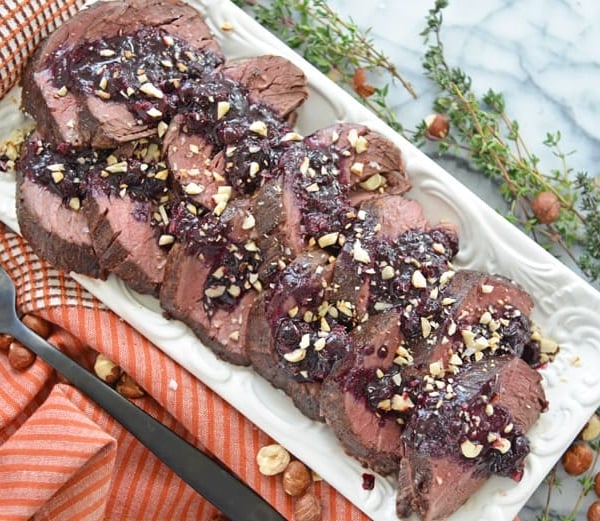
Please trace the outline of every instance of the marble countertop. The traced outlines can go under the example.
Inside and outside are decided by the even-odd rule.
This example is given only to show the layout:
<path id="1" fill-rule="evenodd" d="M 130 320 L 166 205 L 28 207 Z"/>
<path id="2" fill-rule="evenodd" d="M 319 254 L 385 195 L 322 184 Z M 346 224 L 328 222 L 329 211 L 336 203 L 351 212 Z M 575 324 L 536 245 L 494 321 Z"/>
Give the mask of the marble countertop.
<path id="1" fill-rule="evenodd" d="M 485 2 L 455 0 L 444 10 L 443 37 L 447 59 L 450 64 L 459 66 L 472 77 L 474 90 L 482 94 L 490 87 L 505 95 L 508 115 L 518 120 L 525 141 L 540 159 L 542 170 L 560 166 L 543 142 L 548 132 L 561 131 L 561 149 L 570 153 L 569 162 L 574 172 L 585 171 L 596 176 L 600 171 L 600 126 L 596 121 L 600 105 L 600 34 L 594 26 L 600 18 L 600 4 L 594 0 L 529 0 L 525 2 L 510 0 L 489 0 Z M 390 100 L 405 128 L 412 129 L 431 112 L 436 87 L 424 76 L 421 61 L 425 48 L 421 34 L 425 18 L 434 1 L 412 2 L 397 0 L 379 0 L 372 2 L 353 0 L 330 0 L 330 4 L 343 16 L 350 17 L 362 27 L 371 27 L 371 35 L 377 47 L 385 52 L 398 67 L 401 73 L 415 88 L 419 98 L 415 100 L 398 84 L 390 88 Z M 459 162 L 439 157 L 434 158 L 495 208 L 503 208 L 503 202 L 488 179 Z M 564 260 L 573 269 L 577 271 L 574 263 Z"/>
<path id="2" fill-rule="evenodd" d="M 548 169 L 555 166 L 555 159 L 542 143 L 548 132 L 561 131 L 563 151 L 574 151 L 568 160 L 574 171 L 584 170 L 595 176 L 600 170 L 600 127 L 596 118 L 600 116 L 600 33 L 596 28 L 600 17 L 600 3 L 595 0 L 488 0 L 484 2 L 469 0 L 453 0 L 444 12 L 443 39 L 447 59 L 450 64 L 459 66 L 472 77 L 474 90 L 483 94 L 489 87 L 504 94 L 509 115 L 518 120 L 525 140 Z M 434 0 L 414 2 L 395 0 L 379 0 L 372 2 L 361 0 L 330 0 L 329 4 L 344 17 L 350 17 L 363 28 L 371 27 L 371 35 L 377 47 L 385 52 L 399 68 L 402 75 L 412 83 L 419 97 L 414 101 L 399 84 L 390 89 L 391 100 L 405 128 L 414 128 L 431 110 L 435 87 L 424 76 L 420 62 L 425 48 L 420 34 L 428 11 L 433 5 Z M 495 208 L 502 207 L 502 202 L 488 179 L 470 169 L 462 162 L 435 157 L 437 161 Z M 563 477 L 562 493 L 554 492 L 553 509 L 558 514 L 568 514 L 574 505 L 579 489 L 575 479 Z M 543 484 L 521 513 L 521 521 L 534 521 L 541 512 L 546 498 Z M 594 498 L 593 491 L 584 502 L 578 520 L 584 520 L 586 507 Z"/>

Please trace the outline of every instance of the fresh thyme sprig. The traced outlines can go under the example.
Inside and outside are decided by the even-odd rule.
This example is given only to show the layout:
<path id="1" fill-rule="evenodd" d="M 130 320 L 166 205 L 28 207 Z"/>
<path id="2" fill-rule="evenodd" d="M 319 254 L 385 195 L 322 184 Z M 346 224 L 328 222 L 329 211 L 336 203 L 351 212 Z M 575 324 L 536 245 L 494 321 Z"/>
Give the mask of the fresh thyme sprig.
<path id="1" fill-rule="evenodd" d="M 363 70 L 375 73 L 385 72 L 395 81 L 399 82 L 413 98 L 417 96 L 410 83 L 402 77 L 397 68 L 387 56 L 375 47 L 369 35 L 369 29 L 362 30 L 351 20 L 345 20 L 329 7 L 325 0 L 275 0 L 263 3 L 255 0 L 233 0 L 237 5 L 250 11 L 259 23 L 268 29 L 320 70 L 343 86 L 395 130 L 402 132 L 403 128 L 396 114 L 387 101 L 389 85 L 371 86 L 369 96 L 356 89 L 356 71 Z"/>
<path id="2" fill-rule="evenodd" d="M 561 132 L 547 133 L 543 143 L 556 157 L 558 165 L 548 171 L 543 171 L 538 157 L 531 152 L 520 133 L 518 122 L 507 115 L 504 97 L 491 89 L 479 98 L 472 89 L 470 77 L 459 67 L 450 67 L 446 60 L 441 35 L 444 8 L 448 6 L 448 0 L 436 0 L 426 19 L 426 27 L 422 33 L 428 46 L 423 59 L 423 65 L 427 76 L 438 86 L 440 91 L 434 102 L 434 111 L 448 116 L 451 132 L 438 141 L 439 151 L 468 157 L 476 170 L 499 182 L 500 193 L 511 206 L 507 217 L 526 231 L 539 243 L 553 250 L 556 245 L 574 260 L 592 282 L 600 278 L 600 193 L 597 181 L 584 172 L 574 173 L 567 163 L 567 154 L 560 148 Z M 536 205 L 536 197 L 542 193 L 549 196 L 545 199 L 560 205 L 560 211 L 549 220 L 541 218 Z M 423 121 L 414 136 L 415 142 L 422 144 L 427 136 L 427 124 Z M 581 255 L 574 253 L 574 245 L 584 249 Z"/>

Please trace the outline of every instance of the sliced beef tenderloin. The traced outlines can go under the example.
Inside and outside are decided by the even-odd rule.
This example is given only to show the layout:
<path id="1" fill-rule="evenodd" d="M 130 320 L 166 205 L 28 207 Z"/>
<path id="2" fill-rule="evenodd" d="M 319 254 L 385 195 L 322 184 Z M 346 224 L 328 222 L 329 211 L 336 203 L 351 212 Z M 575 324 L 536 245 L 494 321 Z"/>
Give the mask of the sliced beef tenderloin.
<path id="1" fill-rule="evenodd" d="M 266 258 L 288 260 L 299 255 L 305 250 L 306 246 L 300 225 L 301 219 L 301 209 L 283 178 L 275 178 L 267 181 L 257 193 L 253 200 L 252 211 L 256 221 L 257 237 L 257 243 L 263 252 Z"/>
<path id="2" fill-rule="evenodd" d="M 303 252 L 308 247 L 318 246 L 335 254 L 343 242 L 345 229 L 351 225 L 355 210 L 349 203 L 346 196 L 348 187 L 339 181 L 337 163 L 339 159 L 336 153 L 325 147 L 311 148 L 300 142 L 284 151 L 274 172 L 274 179 L 269 180 L 257 193 L 254 204 L 254 212 L 259 228 L 259 245 L 263 251 L 282 258 L 293 258 Z"/>
<path id="3" fill-rule="evenodd" d="M 94 247 L 101 266 L 108 272 L 114 273 L 129 287 L 139 293 L 157 295 L 162 279 L 168 251 L 159 245 L 159 239 L 151 224 L 157 205 L 150 201 L 138 201 L 129 197 L 122 198 L 115 194 L 108 194 L 102 191 L 93 191 L 88 199 L 86 212 Z"/>
<path id="4" fill-rule="evenodd" d="M 365 317 L 404 306 L 408 308 L 402 319 L 403 333 L 410 337 L 414 336 L 414 325 L 420 332 L 420 314 L 430 315 L 430 308 L 437 309 L 439 305 L 437 292 L 427 293 L 420 287 L 422 280 L 438 278 L 450 268 L 452 259 L 457 250 L 458 239 L 454 231 L 439 226 L 429 227 L 423 216 L 419 204 L 397 195 L 382 195 L 363 202 L 357 214 L 358 219 L 337 257 L 330 300 L 341 300 L 351 303 L 353 312 L 350 324 L 360 323 Z"/>
<path id="5" fill-rule="evenodd" d="M 431 228 L 428 221 L 423 214 L 423 209 L 417 201 L 399 195 L 391 194 L 378 194 L 373 197 L 361 203 L 359 207 L 360 216 L 366 222 L 367 227 L 371 221 L 377 228 L 377 235 L 380 240 L 393 240 L 409 230 L 425 230 Z"/>
<path id="6" fill-rule="evenodd" d="M 165 136 L 163 148 L 170 167 L 176 178 L 194 199 L 212 210 L 217 204 L 214 197 L 220 186 L 231 185 L 238 193 L 249 194 L 255 191 L 262 183 L 263 174 L 269 176 L 282 149 L 295 139 L 302 139 L 289 129 L 283 122 L 307 97 L 306 79 L 303 72 L 286 59 L 270 55 L 231 62 L 201 85 L 184 84 L 182 88 L 184 104 L 189 107 L 173 119 Z M 247 128 L 258 122 L 264 123 L 264 137 L 261 129 L 241 131 L 243 116 L 248 119 Z M 267 114 L 266 107 L 271 111 L 272 115 Z M 264 106 L 259 112 L 257 105 Z"/>
<path id="7" fill-rule="evenodd" d="M 132 289 L 144 294 L 158 295 L 159 286 L 162 281 L 168 248 L 173 241 L 172 237 L 162 233 L 167 225 L 164 221 L 166 214 L 165 204 L 168 199 L 168 171 L 165 164 L 159 160 L 159 148 L 157 144 L 144 140 L 128 144 L 108 155 L 105 162 L 97 164 L 94 170 L 88 173 L 86 185 L 87 190 L 84 208 L 89 227 L 92 243 L 100 264 L 103 269 L 118 276 Z"/>
<path id="8" fill-rule="evenodd" d="M 350 195 L 357 202 L 375 192 L 382 191 L 389 193 L 401 194 L 407 192 L 411 187 L 410 182 L 404 170 L 401 151 L 398 147 L 387 138 L 363 125 L 342 123 L 316 131 L 306 139 L 307 143 L 312 146 L 333 147 L 341 157 L 339 164 L 339 174 L 341 182 L 354 187 Z"/>
<path id="9" fill-rule="evenodd" d="M 251 101 L 263 103 L 273 110 L 284 119 L 289 119 L 297 108 L 301 106 L 308 97 L 308 92 L 306 78 L 302 70 L 297 67 L 290 61 L 280 56 L 268 55 L 233 61 L 226 64 L 223 69 L 224 75 L 242 84 L 248 90 Z"/>
<path id="10" fill-rule="evenodd" d="M 160 299 L 161 305 L 171 318 L 177 319 L 186 324 L 203 343 L 224 360 L 237 365 L 249 365 L 249 360 L 245 350 L 245 333 L 249 308 L 256 296 L 248 291 L 239 302 L 234 312 L 218 309 L 211 315 L 206 309 L 205 287 L 208 280 L 218 267 L 213 264 L 207 264 L 196 256 L 189 255 L 182 244 L 177 242 L 169 252 L 164 281 L 160 291 Z"/>
<path id="11" fill-rule="evenodd" d="M 218 220 L 212 213 L 198 218 L 181 207 L 170 224 L 180 241 L 174 245 L 168 255 L 164 279 L 160 292 L 160 304 L 170 316 L 187 324 L 199 338 L 222 359 L 238 365 L 249 365 L 250 361 L 246 352 L 248 319 L 249 310 L 263 287 L 258 275 L 258 268 L 262 261 L 260 254 L 254 246 L 251 222 L 252 218 L 248 210 L 248 200 L 241 199 L 230 202 Z"/>
<path id="12" fill-rule="evenodd" d="M 215 147 L 204 135 L 186 132 L 183 113 L 173 118 L 163 139 L 163 154 L 173 175 L 174 179 L 185 193 L 192 199 L 210 210 L 214 210 L 219 201 L 219 188 L 223 194 L 224 187 L 228 186 L 224 172 L 225 168 L 224 151 L 213 154 Z"/>
<path id="13" fill-rule="evenodd" d="M 83 173 L 87 168 L 91 168 L 96 160 L 92 153 L 85 155 L 60 152 L 42 141 L 35 132 L 24 144 L 17 166 L 17 196 L 16 210 L 21 233 L 38 256 L 49 262 L 59 269 L 67 272 L 72 271 L 97 278 L 105 278 L 106 272 L 100 265 L 92 244 L 88 222 L 81 208 L 84 194 L 81 184 Z"/>
<path id="14" fill-rule="evenodd" d="M 87 219 L 81 211 L 77 211 L 64 204 L 60 196 L 52 192 L 45 187 L 18 173 L 17 180 L 17 214 L 21 233 L 38 256 L 52 264 L 56 268 L 67 272 L 71 271 L 97 278 L 104 278 L 107 274 L 100 266 L 96 255 L 91 243 Z"/>
<path id="15" fill-rule="evenodd" d="M 350 335 L 351 348 L 349 354 L 335 365 L 331 373 L 325 378 L 321 392 L 321 413 L 336 435 L 347 453 L 359 460 L 362 464 L 383 475 L 387 475 L 397 471 L 402 452 L 401 434 L 403 429 L 396 417 L 383 414 L 378 408 L 380 401 L 369 385 L 374 380 L 381 382 L 383 378 L 401 384 L 401 371 L 392 371 L 399 347 L 403 346 L 404 340 L 399 328 L 400 318 L 397 313 L 390 312 L 373 316 L 353 330 Z M 410 402 L 396 397 L 393 404 L 397 408 L 410 408 Z"/>
<path id="16" fill-rule="evenodd" d="M 422 521 L 443 520 L 455 511 L 493 474 L 510 477 L 519 481 L 523 472 L 524 460 L 529 451 L 529 445 L 525 435 L 547 405 L 539 374 L 519 358 L 508 356 L 501 356 L 477 362 L 451 380 L 446 380 L 441 392 L 424 393 L 423 401 L 408 422 L 402 436 L 404 446 L 398 479 L 397 512 L 399 517 L 404 518 L 416 513 Z"/>
<path id="17" fill-rule="evenodd" d="M 205 66 L 214 67 L 222 62 L 218 48 L 200 14 L 189 6 L 176 0 L 135 0 L 130 2 L 99 2 L 77 14 L 46 39 L 26 68 L 22 80 L 23 89 L 22 106 L 35 119 L 44 138 L 55 143 L 65 143 L 77 147 L 93 146 L 106 147 L 155 133 L 159 117 L 154 112 L 164 110 L 167 104 L 154 103 L 160 94 L 156 89 L 160 86 L 166 88 L 168 83 L 183 74 L 175 66 L 161 68 L 161 60 L 166 63 L 172 57 L 162 55 L 181 46 L 180 51 L 195 50 L 198 55 L 208 56 Z M 182 56 L 182 67 L 194 68 L 198 62 L 198 57 Z M 138 105 L 138 115 L 131 111 L 135 101 Z M 154 53 L 153 65 L 146 61 Z M 137 74 L 138 69 L 147 69 L 144 74 Z M 165 68 L 176 72 L 164 72 Z"/>
<path id="18" fill-rule="evenodd" d="M 321 251 L 314 251 L 297 257 L 283 270 L 272 284 L 273 289 L 264 293 L 253 305 L 249 313 L 247 337 L 248 352 L 253 368 L 273 385 L 288 394 L 300 411 L 310 418 L 323 421 L 320 409 L 320 394 L 323 380 L 329 373 L 335 362 L 345 356 L 349 346 L 347 332 L 336 320 L 337 310 L 324 300 L 325 288 L 331 278 L 332 266 L 329 262 L 329 255 Z"/>
<path id="19" fill-rule="evenodd" d="M 418 309 L 411 320 L 421 319 L 421 328 L 415 327 L 413 350 L 415 369 L 421 371 L 430 371 L 434 377 L 447 371 L 456 372 L 462 365 L 490 356 L 505 354 L 522 357 L 531 339 L 531 323 L 529 319 L 533 304 L 530 295 L 517 284 L 504 277 L 468 270 L 446 272 L 433 284 L 429 284 L 422 291 L 437 292 L 437 307 L 432 306 L 429 314 L 425 315 Z"/>

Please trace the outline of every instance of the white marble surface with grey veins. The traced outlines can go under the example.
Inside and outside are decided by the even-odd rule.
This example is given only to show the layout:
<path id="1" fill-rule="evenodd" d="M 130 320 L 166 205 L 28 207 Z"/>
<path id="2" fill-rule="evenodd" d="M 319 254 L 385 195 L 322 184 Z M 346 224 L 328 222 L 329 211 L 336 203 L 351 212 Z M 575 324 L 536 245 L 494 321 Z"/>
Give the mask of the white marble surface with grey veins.
<path id="1" fill-rule="evenodd" d="M 547 169 L 558 167 L 554 157 L 542 143 L 547 132 L 561 131 L 563 151 L 574 151 L 568 160 L 574 171 L 584 170 L 596 176 L 600 171 L 600 0 L 450 0 L 450 6 L 445 10 L 442 36 L 449 65 L 461 66 L 472 78 L 474 90 L 482 94 L 490 87 L 504 94 L 509 115 L 518 121 L 525 140 Z M 373 40 L 397 65 L 403 76 L 411 82 L 418 94 L 418 99 L 414 101 L 399 84 L 391 88 L 391 100 L 405 128 L 412 129 L 430 112 L 435 88 L 424 76 L 421 62 L 425 48 L 420 32 L 424 29 L 425 17 L 435 1 L 383 0 L 330 0 L 329 4 L 344 16 L 350 17 L 363 28 L 370 27 Z M 460 163 L 435 157 L 443 166 L 496 208 L 503 206 L 489 181 Z M 561 494 L 555 491 L 553 504 L 556 513 L 568 514 L 574 505 L 579 489 L 575 479 L 564 478 Z M 534 521 L 541 512 L 546 499 L 543 485 L 520 514 L 523 521 Z M 586 500 L 578 519 L 585 520 L 585 506 L 594 499 L 593 491 Z"/>

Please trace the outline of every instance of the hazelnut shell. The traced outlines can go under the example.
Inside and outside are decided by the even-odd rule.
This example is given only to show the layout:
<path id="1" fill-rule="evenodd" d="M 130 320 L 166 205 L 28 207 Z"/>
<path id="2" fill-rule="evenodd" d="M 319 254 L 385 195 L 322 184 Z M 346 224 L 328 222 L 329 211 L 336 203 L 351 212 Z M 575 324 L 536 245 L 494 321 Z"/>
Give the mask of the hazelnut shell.
<path id="1" fill-rule="evenodd" d="M 12 368 L 20 371 L 29 368 L 34 362 L 36 358 L 36 355 L 18 341 L 14 340 L 9 346 L 8 355 L 8 360 Z"/>
<path id="2" fill-rule="evenodd" d="M 587 443 L 580 442 L 576 442 L 566 451 L 562 458 L 562 463 L 566 473 L 572 476 L 579 476 L 589 469 L 592 463 L 594 455 L 593 451 Z"/>

